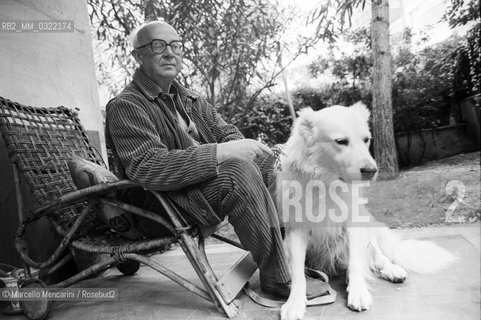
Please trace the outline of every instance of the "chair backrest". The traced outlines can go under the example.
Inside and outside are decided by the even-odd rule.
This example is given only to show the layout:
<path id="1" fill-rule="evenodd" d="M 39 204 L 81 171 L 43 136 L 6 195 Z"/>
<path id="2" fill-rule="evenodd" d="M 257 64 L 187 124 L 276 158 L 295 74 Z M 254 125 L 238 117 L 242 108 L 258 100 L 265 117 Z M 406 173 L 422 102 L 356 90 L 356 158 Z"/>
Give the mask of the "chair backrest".
<path id="1" fill-rule="evenodd" d="M 37 203 L 35 207 L 43 205 L 65 194 L 77 189 L 70 176 L 67 162 L 75 155 L 103 166 L 105 165 L 98 151 L 90 144 L 86 133 L 80 122 L 76 112 L 64 107 L 46 108 L 26 106 L 0 97 L 0 132 L 6 144 L 11 161 L 15 163 L 19 173 L 23 176 Z"/>

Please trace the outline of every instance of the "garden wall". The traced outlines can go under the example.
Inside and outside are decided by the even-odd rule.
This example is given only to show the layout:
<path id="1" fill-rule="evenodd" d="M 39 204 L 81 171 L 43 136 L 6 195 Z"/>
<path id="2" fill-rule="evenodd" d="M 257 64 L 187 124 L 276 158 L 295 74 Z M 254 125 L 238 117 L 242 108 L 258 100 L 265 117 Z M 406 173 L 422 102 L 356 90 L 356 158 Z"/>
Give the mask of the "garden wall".
<path id="1" fill-rule="evenodd" d="M 472 138 L 474 142 L 478 145 L 480 144 L 480 111 L 481 107 L 476 105 L 474 96 L 467 99 L 463 100 L 460 104 L 462 120 L 466 122 L 468 135 Z"/>
<path id="2" fill-rule="evenodd" d="M 399 163 L 401 167 L 412 166 L 428 161 L 440 159 L 466 152 L 476 151 L 480 149 L 479 143 L 476 143 L 470 134 L 471 133 L 466 123 L 413 132 L 401 133 L 396 135 L 397 146 L 398 150 Z"/>

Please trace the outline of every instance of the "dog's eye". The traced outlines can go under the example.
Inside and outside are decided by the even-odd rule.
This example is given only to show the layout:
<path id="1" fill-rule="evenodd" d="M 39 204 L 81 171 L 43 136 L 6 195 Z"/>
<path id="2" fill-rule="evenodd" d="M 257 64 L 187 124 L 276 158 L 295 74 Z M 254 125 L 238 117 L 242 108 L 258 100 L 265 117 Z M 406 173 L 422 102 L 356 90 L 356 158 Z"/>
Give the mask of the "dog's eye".
<path id="1" fill-rule="evenodd" d="M 349 140 L 345 138 L 340 138 L 342 139 L 336 139 L 335 142 L 340 145 L 345 145 L 346 147 L 349 143 Z"/>
<path id="2" fill-rule="evenodd" d="M 364 143 L 366 143 L 366 144 L 370 142 L 371 138 L 367 137 L 364 139 Z"/>

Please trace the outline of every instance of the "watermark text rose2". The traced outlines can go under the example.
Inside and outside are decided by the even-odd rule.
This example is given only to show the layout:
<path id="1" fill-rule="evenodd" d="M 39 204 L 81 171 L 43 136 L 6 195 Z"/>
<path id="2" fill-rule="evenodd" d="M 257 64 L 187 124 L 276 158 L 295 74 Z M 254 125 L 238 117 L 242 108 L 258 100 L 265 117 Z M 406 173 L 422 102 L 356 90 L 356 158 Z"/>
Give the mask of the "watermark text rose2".
<path id="1" fill-rule="evenodd" d="M 357 181 L 347 184 L 341 181 L 334 181 L 327 186 L 320 180 L 311 180 L 307 184 L 303 184 L 295 180 L 286 180 L 282 182 L 282 217 L 283 221 L 289 221 L 292 223 L 300 223 L 304 222 L 319 223 L 327 219 L 332 223 L 337 224 L 346 222 L 364 224 L 373 222 L 367 211 L 363 206 L 368 203 L 368 199 L 362 196 L 362 189 L 370 186 L 370 181 Z"/>

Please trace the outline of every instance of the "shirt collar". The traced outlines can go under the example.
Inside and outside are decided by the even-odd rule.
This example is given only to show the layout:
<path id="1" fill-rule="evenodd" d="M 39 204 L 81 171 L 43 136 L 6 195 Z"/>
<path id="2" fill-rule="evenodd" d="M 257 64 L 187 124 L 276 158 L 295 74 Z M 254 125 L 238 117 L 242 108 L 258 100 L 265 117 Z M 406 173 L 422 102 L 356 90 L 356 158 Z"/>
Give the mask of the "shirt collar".
<path id="1" fill-rule="evenodd" d="M 133 76 L 133 81 L 147 98 L 152 101 L 156 99 L 164 91 L 138 67 Z M 181 96 L 186 96 L 194 100 L 199 98 L 199 96 L 193 92 L 187 89 L 181 85 L 175 80 L 172 84 L 171 88 L 170 93 L 177 93 Z"/>

